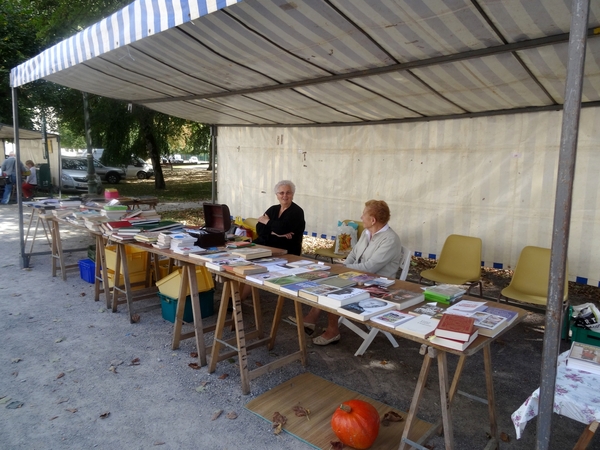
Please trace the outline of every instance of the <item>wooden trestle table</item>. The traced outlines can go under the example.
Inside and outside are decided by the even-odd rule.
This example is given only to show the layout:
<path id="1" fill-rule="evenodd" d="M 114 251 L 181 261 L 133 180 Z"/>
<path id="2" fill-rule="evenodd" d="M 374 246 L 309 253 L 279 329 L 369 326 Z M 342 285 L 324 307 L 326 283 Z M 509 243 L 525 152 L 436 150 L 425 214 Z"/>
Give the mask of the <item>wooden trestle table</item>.
<path id="1" fill-rule="evenodd" d="M 305 366 L 307 362 L 306 346 L 301 305 L 316 306 L 315 302 L 262 285 L 257 285 L 229 272 L 210 271 L 222 277 L 224 283 L 223 294 L 219 310 L 209 366 L 210 374 L 214 371 L 218 362 L 237 354 L 239 361 L 242 392 L 247 395 L 250 391 L 250 381 L 255 378 L 287 363 L 298 360 Z M 493 383 L 490 345 L 495 340 L 526 318 L 526 311 L 520 308 L 493 302 L 493 306 L 516 311 L 519 316 L 495 338 L 480 336 L 463 352 L 436 345 L 428 341 L 383 326 L 371 321 L 364 322 L 369 326 L 392 332 L 394 336 L 421 343 L 420 354 L 424 357 L 398 450 L 409 448 L 424 449 L 423 444 L 436 433 L 443 429 L 446 450 L 454 449 L 451 407 L 466 360 L 470 356 L 482 351 L 483 355 L 487 393 L 487 400 L 491 438 L 486 448 L 497 448 L 499 444 Z M 267 291 L 278 295 L 277 305 L 270 335 L 266 338 L 270 349 L 274 346 L 278 326 L 281 319 L 284 301 L 288 299 L 294 302 L 297 326 L 298 350 L 277 360 L 253 370 L 249 369 L 247 361 L 247 351 L 255 345 L 261 345 L 264 339 L 250 345 L 245 341 L 256 336 L 248 336 L 245 332 L 242 308 L 239 292 L 241 284 L 250 284 L 256 290 Z M 408 437 L 415 421 L 430 369 L 434 360 L 437 361 L 441 411 L 441 420 L 416 442 L 410 441 Z M 222 338 L 230 295 L 233 303 L 234 319 L 236 338 L 232 341 L 223 342 Z M 450 383 L 447 360 L 448 354 L 453 354 L 459 357 L 457 367 Z M 393 287 L 420 292 L 420 288 L 412 283 L 397 280 Z M 332 265 L 332 272 L 339 273 L 349 270 L 341 265 Z M 223 346 L 229 347 L 233 352 L 219 354 Z M 319 306 L 323 311 L 336 313 L 335 309 Z M 286 255 L 287 260 L 298 260 L 296 256 Z M 482 299 L 472 298 L 478 302 Z"/>

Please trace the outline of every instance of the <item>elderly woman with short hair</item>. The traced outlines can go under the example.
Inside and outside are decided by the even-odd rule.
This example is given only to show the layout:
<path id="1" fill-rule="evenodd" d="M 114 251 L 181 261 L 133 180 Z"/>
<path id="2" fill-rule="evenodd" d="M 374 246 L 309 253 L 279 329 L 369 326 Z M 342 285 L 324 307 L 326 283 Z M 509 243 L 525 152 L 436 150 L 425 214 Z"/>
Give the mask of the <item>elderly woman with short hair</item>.
<path id="1" fill-rule="evenodd" d="M 294 203 L 293 199 L 296 189 L 294 183 L 289 180 L 282 180 L 275 185 L 274 191 L 277 197 L 279 203 L 270 207 L 263 215 L 258 218 L 257 229 L 258 238 L 255 243 L 287 250 L 289 254 L 301 255 L 302 249 L 302 242 L 305 225 L 304 213 L 301 207 Z"/>
<path id="2" fill-rule="evenodd" d="M 400 239 L 388 224 L 390 217 L 390 211 L 386 202 L 379 200 L 368 200 L 365 205 L 361 218 L 364 225 L 364 230 L 359 240 L 346 259 L 344 263 L 347 268 L 373 273 L 389 278 L 394 278 L 400 266 L 402 253 Z M 340 340 L 340 333 L 338 323 L 338 315 L 328 312 L 328 327 L 321 335 L 313 339 L 314 345 L 326 345 L 335 343 Z M 310 333 L 316 329 L 316 323 L 321 311 L 314 306 L 304 318 L 304 326 Z M 295 324 L 295 317 L 289 317 Z"/>

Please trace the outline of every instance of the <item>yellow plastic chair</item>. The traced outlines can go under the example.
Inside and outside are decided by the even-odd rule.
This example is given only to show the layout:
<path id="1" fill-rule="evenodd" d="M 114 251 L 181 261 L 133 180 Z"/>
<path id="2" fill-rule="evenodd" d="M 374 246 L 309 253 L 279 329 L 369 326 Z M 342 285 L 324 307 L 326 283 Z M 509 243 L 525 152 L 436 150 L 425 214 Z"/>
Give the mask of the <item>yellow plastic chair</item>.
<path id="1" fill-rule="evenodd" d="M 452 234 L 446 240 L 438 259 L 437 265 L 433 268 L 421 272 L 419 283 L 424 278 L 432 281 L 436 283 L 459 285 L 469 285 L 467 295 L 474 285 L 478 285 L 480 290 L 480 298 L 483 294 L 481 278 L 481 260 L 482 242 L 480 238 Z"/>
<path id="2" fill-rule="evenodd" d="M 257 238 L 258 237 L 257 230 L 256 232 L 258 220 L 257 218 L 244 218 L 243 221 L 244 226 L 248 228 L 252 231 L 252 236 L 253 240 Z"/>
<path id="3" fill-rule="evenodd" d="M 343 316 L 340 316 L 338 323 L 346 326 L 364 339 L 354 356 L 360 356 L 365 352 L 379 332 L 383 333 L 388 339 L 394 348 L 397 348 L 399 345 L 392 334 L 390 332 L 376 328 L 367 326 L 368 330 L 366 331 L 359 327 L 347 318 Z M 402 281 L 405 281 L 407 277 L 411 259 L 411 251 L 402 245 L 401 250 L 401 263 L 397 274 L 397 278 Z"/>
<path id="4" fill-rule="evenodd" d="M 335 253 L 334 248 L 335 250 L 335 245 L 330 248 L 320 248 L 316 249 L 315 254 L 315 259 L 319 259 L 319 257 L 325 258 L 329 258 L 329 259 L 332 264 L 334 259 L 344 259 L 348 256 L 345 254 L 341 254 Z M 354 222 L 358 224 L 357 235 L 357 242 L 360 237 L 364 229 L 364 225 L 363 225 L 362 221 L 347 219 L 342 221 L 345 225 L 349 222 Z"/>
<path id="5" fill-rule="evenodd" d="M 502 296 L 503 297 L 521 302 L 545 306 L 548 300 L 548 290 L 550 267 L 551 249 L 532 246 L 527 246 L 522 249 L 511 280 L 508 286 L 502 290 L 498 298 L 498 302 Z M 568 299 L 568 280 L 565 276 L 564 301 Z"/>

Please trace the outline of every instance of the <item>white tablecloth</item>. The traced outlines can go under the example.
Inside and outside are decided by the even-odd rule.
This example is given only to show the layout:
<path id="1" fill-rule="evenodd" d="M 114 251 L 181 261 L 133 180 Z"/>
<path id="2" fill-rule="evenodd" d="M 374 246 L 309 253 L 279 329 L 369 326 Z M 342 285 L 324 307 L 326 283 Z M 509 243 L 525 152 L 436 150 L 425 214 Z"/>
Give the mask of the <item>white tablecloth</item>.
<path id="1" fill-rule="evenodd" d="M 600 421 L 600 376 L 579 370 L 570 368 L 565 365 L 568 351 L 559 355 L 557 362 L 557 371 L 554 404 L 554 412 L 588 425 L 594 421 Z M 517 439 L 519 439 L 528 421 L 534 418 L 538 413 L 539 397 L 540 389 L 538 388 L 511 416 L 515 428 Z"/>

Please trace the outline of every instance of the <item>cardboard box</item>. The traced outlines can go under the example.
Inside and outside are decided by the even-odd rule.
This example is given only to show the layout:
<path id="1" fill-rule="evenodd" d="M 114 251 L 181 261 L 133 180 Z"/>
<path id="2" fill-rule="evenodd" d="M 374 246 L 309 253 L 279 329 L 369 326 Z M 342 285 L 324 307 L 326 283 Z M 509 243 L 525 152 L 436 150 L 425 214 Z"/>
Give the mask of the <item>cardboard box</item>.
<path id="1" fill-rule="evenodd" d="M 174 323 L 176 312 L 178 299 L 170 297 L 164 294 L 158 293 L 161 303 L 162 317 L 169 322 Z M 212 316 L 214 313 L 214 289 L 203 292 L 199 292 L 199 297 L 201 313 L 201 318 L 206 318 Z M 193 323 L 193 313 L 190 294 L 186 298 L 186 302 L 184 310 L 183 321 L 189 323 Z"/>
<path id="2" fill-rule="evenodd" d="M 178 298 L 179 294 L 182 277 L 182 269 L 179 268 L 170 274 L 156 282 L 157 287 L 162 294 L 172 298 Z M 197 283 L 199 292 L 202 292 L 210 290 L 214 288 L 214 283 L 211 275 L 205 267 L 201 266 L 197 266 L 196 269 Z M 189 286 L 186 286 L 186 295 L 190 295 Z"/>
<path id="3" fill-rule="evenodd" d="M 204 203 L 203 208 L 205 220 L 205 225 L 196 232 L 187 232 L 197 238 L 196 245 L 205 248 L 224 246 L 226 241 L 226 234 L 231 227 L 231 217 L 229 209 L 227 205 L 218 204 Z"/>
<path id="4" fill-rule="evenodd" d="M 146 271 L 147 263 L 147 258 L 148 252 L 142 249 L 135 248 L 131 246 L 127 245 L 125 247 L 128 265 L 128 269 L 130 273 Z M 114 271 L 116 267 L 116 245 L 105 246 L 105 256 L 107 269 Z M 122 269 L 123 263 L 121 263 L 121 271 Z"/>
<path id="5" fill-rule="evenodd" d="M 79 268 L 80 272 L 80 277 L 86 282 L 94 284 L 95 282 L 95 262 L 90 259 L 84 259 L 78 261 Z"/>

